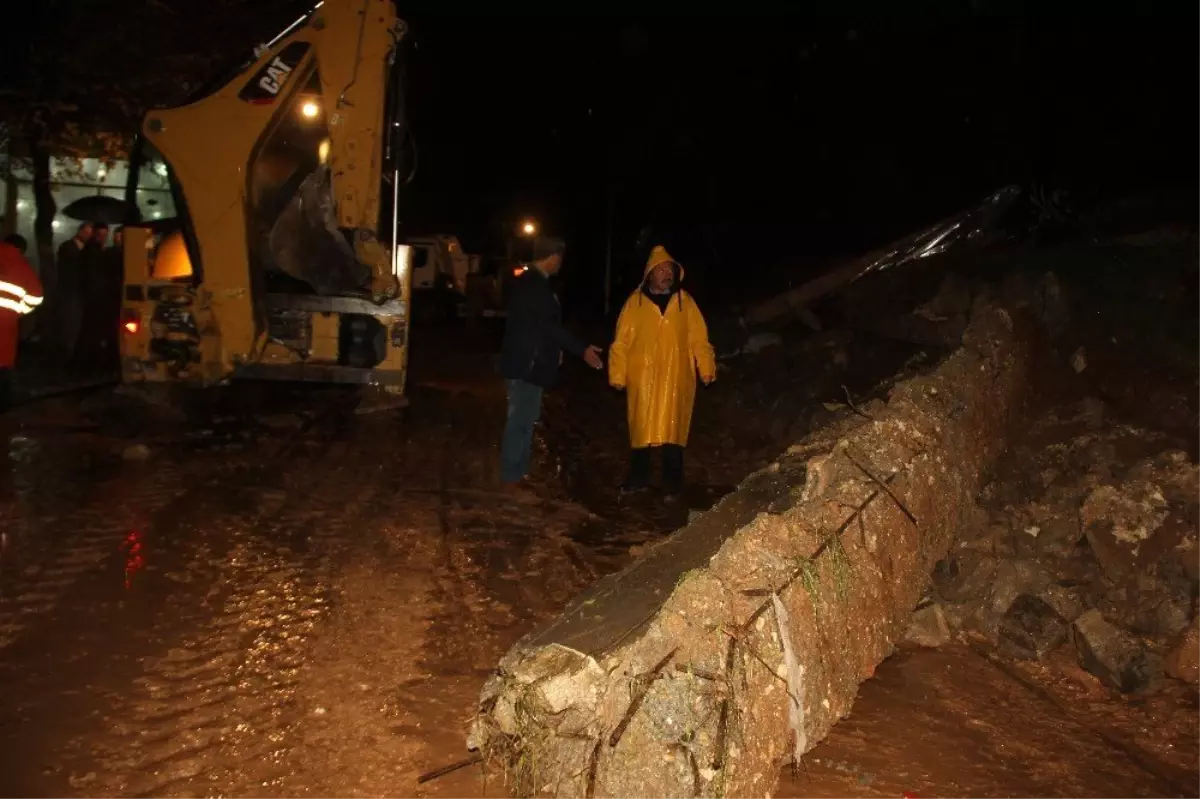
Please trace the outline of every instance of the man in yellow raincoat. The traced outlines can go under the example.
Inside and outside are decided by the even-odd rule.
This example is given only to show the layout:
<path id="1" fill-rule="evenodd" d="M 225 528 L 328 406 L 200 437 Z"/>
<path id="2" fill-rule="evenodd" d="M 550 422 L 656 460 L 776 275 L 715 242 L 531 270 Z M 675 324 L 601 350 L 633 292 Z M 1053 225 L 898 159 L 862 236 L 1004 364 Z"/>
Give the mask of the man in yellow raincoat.
<path id="1" fill-rule="evenodd" d="M 683 480 L 683 452 L 687 444 L 698 375 L 706 386 L 716 379 L 716 364 L 705 321 L 694 299 L 680 287 L 685 272 L 662 246 L 655 246 L 646 264 L 644 282 L 623 305 L 609 359 L 609 381 L 614 388 L 627 390 L 627 411 L 632 451 L 628 476 L 621 490 L 632 491 L 648 487 L 651 470 L 651 448 L 661 448 L 664 488 L 669 496 L 679 494 Z"/>

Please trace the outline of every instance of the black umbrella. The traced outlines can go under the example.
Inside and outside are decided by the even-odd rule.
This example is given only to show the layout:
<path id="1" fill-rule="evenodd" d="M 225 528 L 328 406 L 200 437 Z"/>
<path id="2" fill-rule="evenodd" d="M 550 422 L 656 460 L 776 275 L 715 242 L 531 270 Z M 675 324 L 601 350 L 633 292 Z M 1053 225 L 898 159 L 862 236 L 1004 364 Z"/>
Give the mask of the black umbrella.
<path id="1" fill-rule="evenodd" d="M 104 195 L 93 195 L 78 199 L 61 210 L 64 215 L 81 222 L 100 223 L 111 225 L 122 224 L 128 220 L 129 205 L 123 200 Z"/>

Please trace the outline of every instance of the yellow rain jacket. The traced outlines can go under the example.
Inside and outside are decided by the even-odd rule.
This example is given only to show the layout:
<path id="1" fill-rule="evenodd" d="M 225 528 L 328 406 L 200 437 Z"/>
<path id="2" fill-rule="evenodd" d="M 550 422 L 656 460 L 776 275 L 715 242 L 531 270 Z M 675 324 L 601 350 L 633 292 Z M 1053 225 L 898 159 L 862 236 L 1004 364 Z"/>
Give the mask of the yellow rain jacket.
<path id="1" fill-rule="evenodd" d="M 611 386 L 627 389 L 627 410 L 632 448 L 672 444 L 687 445 L 696 387 L 697 371 L 706 384 L 716 378 L 715 354 L 708 338 L 706 323 L 695 301 L 678 286 L 663 311 L 639 289 L 625 302 L 617 323 L 616 337 L 609 354 L 609 378 Z M 674 263 L 678 269 L 677 282 L 682 282 L 683 271 L 663 247 L 654 247 L 646 266 L 645 275 L 663 262 Z"/>

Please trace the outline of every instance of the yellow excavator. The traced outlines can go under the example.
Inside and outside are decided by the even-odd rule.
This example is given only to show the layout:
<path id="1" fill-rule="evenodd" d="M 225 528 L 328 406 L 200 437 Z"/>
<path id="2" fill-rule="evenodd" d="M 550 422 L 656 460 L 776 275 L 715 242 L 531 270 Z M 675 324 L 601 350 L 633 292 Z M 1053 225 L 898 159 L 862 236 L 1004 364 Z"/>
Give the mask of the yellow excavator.
<path id="1" fill-rule="evenodd" d="M 406 29 L 390 0 L 325 0 L 183 106 L 147 113 L 130 162 L 124 246 L 122 377 L 124 383 L 180 383 L 207 387 L 240 378 L 347 383 L 374 386 L 402 398 L 406 374 L 411 292 L 411 249 L 401 243 L 397 205 L 409 161 L 400 47 Z"/>

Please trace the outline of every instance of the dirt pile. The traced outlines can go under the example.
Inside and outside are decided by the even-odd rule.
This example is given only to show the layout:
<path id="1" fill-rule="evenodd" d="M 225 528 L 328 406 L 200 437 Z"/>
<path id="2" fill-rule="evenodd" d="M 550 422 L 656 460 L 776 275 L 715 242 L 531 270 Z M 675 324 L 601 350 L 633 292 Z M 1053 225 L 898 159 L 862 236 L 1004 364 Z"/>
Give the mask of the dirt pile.
<path id="1" fill-rule="evenodd" d="M 837 413 L 833 422 L 794 446 L 772 466 L 748 478 L 734 494 L 656 547 L 626 571 L 607 577 L 575 600 L 555 623 L 531 634 L 507 654 L 484 690 L 470 743 L 506 772 L 522 795 L 542 791 L 560 795 L 757 795 L 771 791 L 781 763 L 799 758 L 850 710 L 858 685 L 892 652 L 936 562 L 943 558 L 959 530 L 968 524 L 984 475 L 997 457 L 1026 394 L 1034 325 L 1029 313 L 978 300 L 961 347 L 931 373 L 897 384 L 885 406 Z"/>

